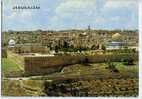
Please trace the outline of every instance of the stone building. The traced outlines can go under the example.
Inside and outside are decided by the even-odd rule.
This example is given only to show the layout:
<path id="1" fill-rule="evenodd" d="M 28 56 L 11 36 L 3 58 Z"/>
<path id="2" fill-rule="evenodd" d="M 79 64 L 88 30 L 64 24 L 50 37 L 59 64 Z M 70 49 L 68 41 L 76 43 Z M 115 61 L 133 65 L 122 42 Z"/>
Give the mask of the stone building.
<path id="1" fill-rule="evenodd" d="M 138 46 L 138 32 L 136 31 L 115 31 L 97 30 L 92 30 L 89 26 L 88 29 L 84 30 L 73 30 L 55 31 L 23 31 L 19 32 L 15 31 L 11 32 L 4 32 L 3 37 L 6 39 L 2 39 L 5 41 L 3 42 L 8 42 L 11 37 L 13 37 L 15 41 L 16 44 L 28 44 L 26 43 L 32 44 L 36 44 L 36 43 L 40 44 L 40 46 L 52 47 L 53 48 L 57 45 L 63 45 L 65 41 L 66 42 L 71 46 L 71 45 L 75 47 L 85 47 L 90 48 L 94 45 L 98 45 L 105 44 L 112 41 L 112 35 L 120 34 L 123 38 L 124 41 L 129 43 L 132 46 Z"/>

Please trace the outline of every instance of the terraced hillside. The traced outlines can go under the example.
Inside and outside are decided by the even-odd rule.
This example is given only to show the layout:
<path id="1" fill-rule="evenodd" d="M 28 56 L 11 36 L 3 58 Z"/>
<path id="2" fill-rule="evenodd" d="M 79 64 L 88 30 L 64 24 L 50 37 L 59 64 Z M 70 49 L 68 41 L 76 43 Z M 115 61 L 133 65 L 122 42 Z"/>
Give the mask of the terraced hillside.
<path id="1" fill-rule="evenodd" d="M 139 63 L 135 62 L 135 65 L 125 65 L 119 62 L 115 62 L 116 68 L 117 68 L 119 72 L 114 72 L 107 68 L 109 66 L 105 63 L 89 64 L 83 65 L 85 64 L 78 64 L 63 68 L 62 72 L 54 73 L 49 75 L 41 76 L 35 76 L 20 78 L 6 78 L 6 79 L 2 81 L 2 95 L 7 96 L 97 96 L 95 97 L 102 96 L 138 96 L 138 64 Z"/>

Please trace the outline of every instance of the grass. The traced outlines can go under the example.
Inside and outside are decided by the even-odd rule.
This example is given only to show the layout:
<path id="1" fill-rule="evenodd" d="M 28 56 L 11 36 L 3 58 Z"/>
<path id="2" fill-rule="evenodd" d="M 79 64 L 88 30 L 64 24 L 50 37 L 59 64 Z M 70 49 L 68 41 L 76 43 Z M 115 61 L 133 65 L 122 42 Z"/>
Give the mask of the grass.
<path id="1" fill-rule="evenodd" d="M 102 75 L 102 74 L 106 75 L 104 74 L 112 75 L 111 70 L 105 68 L 109 66 L 108 65 L 107 63 L 93 63 L 88 64 L 77 64 L 66 67 L 65 66 L 61 72 L 58 72 L 51 75 L 66 74 L 77 74 L 81 75 L 88 74 L 93 74 L 93 73 L 97 75 Z M 12 75 L 16 75 L 21 73 L 21 71 L 23 71 L 24 64 L 23 63 L 23 57 L 19 55 L 9 52 L 8 53 L 8 58 L 3 58 L 2 61 L 2 72 L 4 76 L 7 75 L 8 75 L 8 77 Z M 127 66 L 122 63 L 124 62 L 113 62 L 115 66 L 119 71 L 120 73 L 125 74 L 138 74 L 138 62 L 135 62 L 135 65 L 131 66 L 129 65 Z"/>
<path id="2" fill-rule="evenodd" d="M 13 61 L 11 61 L 13 60 L 9 58 L 6 58 L 2 59 L 2 71 L 6 71 L 4 72 L 9 71 L 15 71 L 19 70 L 19 68 L 18 64 Z"/>
<path id="3" fill-rule="evenodd" d="M 139 67 L 138 69 L 138 63 L 137 61 L 135 65 L 127 66 L 125 65 L 121 62 L 113 62 L 116 67 L 118 71 L 119 72 L 111 72 L 113 71 L 108 68 L 107 69 L 108 65 L 107 63 L 95 63 L 87 65 L 77 64 L 66 67 L 65 66 L 61 72 L 59 72 L 48 75 L 47 76 L 52 79 L 53 76 L 53 79 L 64 78 L 64 77 L 66 78 L 74 76 L 78 77 L 91 78 L 91 77 L 98 78 L 104 78 L 102 79 L 109 78 L 137 78 L 138 76 Z M 41 78 L 39 77 L 39 79 L 43 79 Z M 46 80 L 46 77 L 45 78 Z"/>
<path id="4" fill-rule="evenodd" d="M 65 68 L 61 71 L 68 73 L 71 73 L 69 72 L 74 73 L 78 73 L 79 72 L 84 74 L 85 73 L 86 73 L 100 72 L 101 73 L 110 72 L 110 70 L 105 68 L 109 66 L 108 65 L 107 63 L 93 63 L 95 64 L 90 64 L 90 66 L 86 66 L 79 64 L 74 65 L 67 67 L 63 67 Z M 122 62 L 113 62 L 117 69 L 122 72 L 129 72 L 138 73 L 138 64 L 136 63 L 135 65 L 129 66 L 124 65 Z"/>
<path id="5" fill-rule="evenodd" d="M 8 57 L 6 58 L 2 58 L 2 76 L 7 77 L 12 76 L 19 75 L 23 72 L 20 71 L 23 71 L 22 57 L 18 56 L 15 54 L 8 52 Z"/>
<path id="6" fill-rule="evenodd" d="M 138 71 L 139 67 L 138 69 L 139 65 L 138 67 L 138 61 L 137 63 L 136 61 L 134 65 L 125 65 L 121 62 L 114 62 L 114 64 L 115 64 L 117 69 L 120 71 L 125 72 L 129 72 L 138 73 L 139 69 Z"/>

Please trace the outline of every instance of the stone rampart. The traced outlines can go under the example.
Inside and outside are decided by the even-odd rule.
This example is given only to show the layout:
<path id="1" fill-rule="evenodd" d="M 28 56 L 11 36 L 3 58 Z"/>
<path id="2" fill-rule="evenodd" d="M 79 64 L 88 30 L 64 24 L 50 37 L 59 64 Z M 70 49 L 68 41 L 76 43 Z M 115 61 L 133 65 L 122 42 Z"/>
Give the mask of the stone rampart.
<path id="1" fill-rule="evenodd" d="M 98 63 L 111 61 L 112 62 L 118 62 L 122 61 L 127 58 L 127 59 L 129 58 L 133 58 L 134 60 L 138 60 L 138 54 L 121 54 L 115 55 L 117 54 L 113 55 L 112 54 L 108 55 L 94 55 L 90 56 L 82 55 L 70 56 L 72 55 L 55 56 L 51 56 L 29 57 L 25 57 L 25 68 L 24 66 L 25 70 L 25 73 L 28 75 L 40 75 L 47 74 L 55 72 L 60 71 L 63 67 L 75 64 L 92 63 Z"/>

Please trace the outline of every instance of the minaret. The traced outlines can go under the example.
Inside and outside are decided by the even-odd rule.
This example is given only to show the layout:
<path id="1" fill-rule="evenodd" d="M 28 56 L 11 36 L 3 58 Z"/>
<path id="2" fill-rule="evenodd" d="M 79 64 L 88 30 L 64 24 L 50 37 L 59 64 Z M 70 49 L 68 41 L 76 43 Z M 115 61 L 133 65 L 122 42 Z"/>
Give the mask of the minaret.
<path id="1" fill-rule="evenodd" d="M 89 24 L 88 28 L 88 32 L 90 32 L 91 28 Z"/>
<path id="2" fill-rule="evenodd" d="M 88 29 L 88 33 L 90 37 L 91 35 L 91 26 L 89 24 Z"/>

